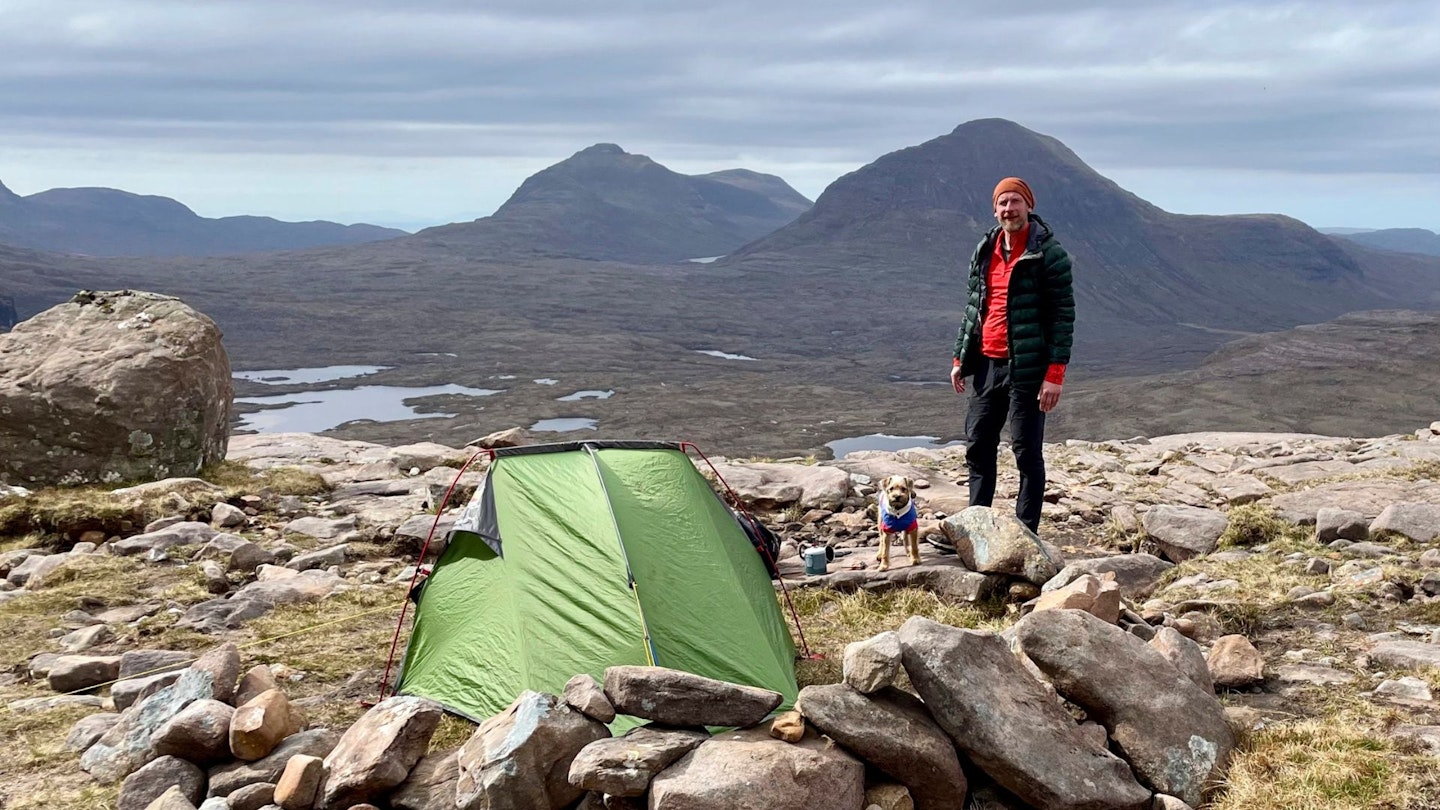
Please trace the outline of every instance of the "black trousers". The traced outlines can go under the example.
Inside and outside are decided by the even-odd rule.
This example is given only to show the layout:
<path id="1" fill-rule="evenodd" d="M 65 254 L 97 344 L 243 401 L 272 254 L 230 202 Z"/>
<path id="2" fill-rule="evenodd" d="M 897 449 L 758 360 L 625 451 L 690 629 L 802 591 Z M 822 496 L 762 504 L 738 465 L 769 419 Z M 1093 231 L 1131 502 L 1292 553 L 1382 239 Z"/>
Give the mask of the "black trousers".
<path id="1" fill-rule="evenodd" d="M 1043 453 L 1044 413 L 1039 409 L 1038 390 L 1016 390 L 1011 386 L 1009 361 L 984 358 L 974 374 L 966 419 L 968 484 L 970 505 L 990 506 L 993 501 L 997 479 L 997 455 L 1001 431 L 1007 421 L 1020 480 L 1015 514 L 1031 531 L 1038 532 L 1046 480 Z"/>

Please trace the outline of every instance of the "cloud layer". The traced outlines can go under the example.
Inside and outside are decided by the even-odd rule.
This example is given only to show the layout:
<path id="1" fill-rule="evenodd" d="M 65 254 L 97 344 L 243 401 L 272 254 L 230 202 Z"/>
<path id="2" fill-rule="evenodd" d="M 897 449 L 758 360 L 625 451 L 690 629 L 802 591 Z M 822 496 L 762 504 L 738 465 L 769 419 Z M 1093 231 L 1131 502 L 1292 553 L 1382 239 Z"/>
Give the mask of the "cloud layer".
<path id="1" fill-rule="evenodd" d="M 1440 227 L 1440 172 L 1440 6 L 1430 2 L 1157 3 L 1139 2 L 988 4 L 909 0 L 892 2 L 579 2 L 307 0 L 196 3 L 0 0 L 0 179 L 23 193 L 58 184 L 112 184 L 149 177 L 192 178 L 180 187 L 142 189 L 181 198 L 199 210 L 264 199 L 260 188 L 229 194 L 205 184 L 207 174 L 236 186 L 248 175 L 277 199 L 317 216 L 393 209 L 416 220 L 492 210 L 524 175 L 597 141 L 612 141 L 684 171 L 743 165 L 784 175 L 811 197 L 836 175 L 976 117 L 1002 116 L 1062 139 L 1086 160 L 1168 207 L 1184 209 L 1225 191 L 1216 179 L 1231 178 L 1239 195 L 1292 183 L 1330 188 L 1357 209 L 1374 187 L 1421 190 L 1411 225 Z M 425 197 L 412 187 L 448 179 L 454 187 Z M 1186 197 L 1187 182 L 1208 190 Z"/>

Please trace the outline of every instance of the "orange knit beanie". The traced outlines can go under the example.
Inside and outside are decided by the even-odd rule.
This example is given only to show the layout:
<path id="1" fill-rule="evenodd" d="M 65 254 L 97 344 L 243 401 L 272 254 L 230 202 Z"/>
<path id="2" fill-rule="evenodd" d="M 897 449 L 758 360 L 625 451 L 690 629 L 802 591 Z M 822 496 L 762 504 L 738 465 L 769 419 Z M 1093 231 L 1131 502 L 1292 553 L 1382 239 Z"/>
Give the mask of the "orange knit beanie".
<path id="1" fill-rule="evenodd" d="M 992 197 L 992 205 L 998 202 L 998 198 L 1005 192 L 1018 192 L 1026 202 L 1027 206 L 1033 210 L 1035 206 L 1035 199 L 1033 193 L 1027 183 L 1019 177 L 1006 177 L 999 182 L 995 188 Z"/>

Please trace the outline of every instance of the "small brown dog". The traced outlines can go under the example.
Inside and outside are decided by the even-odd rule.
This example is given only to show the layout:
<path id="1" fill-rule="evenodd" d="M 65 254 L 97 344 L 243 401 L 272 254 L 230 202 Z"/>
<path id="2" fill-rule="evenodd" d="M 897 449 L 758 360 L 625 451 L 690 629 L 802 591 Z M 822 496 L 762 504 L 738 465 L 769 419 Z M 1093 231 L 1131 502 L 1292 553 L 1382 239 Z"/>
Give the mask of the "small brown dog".
<path id="1" fill-rule="evenodd" d="M 879 563 L 878 570 L 883 571 L 889 569 L 890 544 L 894 535 L 903 535 L 911 566 L 918 564 L 920 559 L 918 531 L 918 513 L 914 499 L 914 481 L 906 476 L 895 475 L 882 479 L 877 495 L 877 521 L 880 531 L 880 543 L 877 559 Z"/>

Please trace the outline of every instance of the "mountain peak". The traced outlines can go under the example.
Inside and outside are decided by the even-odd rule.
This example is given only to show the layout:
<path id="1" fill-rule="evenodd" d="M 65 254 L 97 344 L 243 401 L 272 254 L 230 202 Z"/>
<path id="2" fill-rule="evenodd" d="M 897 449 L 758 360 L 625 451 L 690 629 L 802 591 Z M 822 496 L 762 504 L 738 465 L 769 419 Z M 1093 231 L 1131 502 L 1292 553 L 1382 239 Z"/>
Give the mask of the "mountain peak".
<path id="1" fill-rule="evenodd" d="M 611 143 L 597 143 L 582 150 L 576 153 L 574 157 L 611 155 L 622 156 L 628 154 L 619 145 Z"/>
<path id="2" fill-rule="evenodd" d="M 19 201 L 20 197 L 4 185 L 3 182 L 0 182 L 0 203 Z"/>

